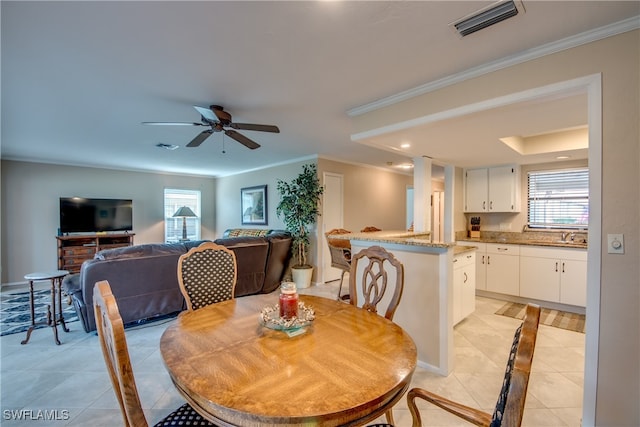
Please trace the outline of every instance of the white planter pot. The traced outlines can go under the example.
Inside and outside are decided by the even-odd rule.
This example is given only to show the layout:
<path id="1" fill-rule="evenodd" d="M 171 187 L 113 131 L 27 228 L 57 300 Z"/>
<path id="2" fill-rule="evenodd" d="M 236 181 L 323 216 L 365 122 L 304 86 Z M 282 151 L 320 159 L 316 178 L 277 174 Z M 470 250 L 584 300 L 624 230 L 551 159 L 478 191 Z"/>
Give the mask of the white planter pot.
<path id="1" fill-rule="evenodd" d="M 292 278 L 295 283 L 298 289 L 304 288 L 308 288 L 310 285 L 313 271 L 313 267 L 302 267 L 304 268 L 296 267 L 292 267 Z"/>

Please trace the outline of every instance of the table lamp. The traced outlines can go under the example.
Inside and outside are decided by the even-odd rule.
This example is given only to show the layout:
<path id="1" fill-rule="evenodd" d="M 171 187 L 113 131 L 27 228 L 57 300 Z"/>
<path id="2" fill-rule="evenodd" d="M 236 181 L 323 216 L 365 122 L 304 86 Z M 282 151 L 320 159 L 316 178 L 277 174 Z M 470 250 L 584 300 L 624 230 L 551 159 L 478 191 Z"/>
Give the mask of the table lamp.
<path id="1" fill-rule="evenodd" d="M 181 241 L 187 241 L 187 235 L 186 218 L 189 217 L 197 217 L 197 216 L 189 207 L 185 206 L 182 206 L 184 207 L 180 207 L 174 214 L 173 217 L 182 217 L 183 219 L 183 230 L 182 237 Z"/>

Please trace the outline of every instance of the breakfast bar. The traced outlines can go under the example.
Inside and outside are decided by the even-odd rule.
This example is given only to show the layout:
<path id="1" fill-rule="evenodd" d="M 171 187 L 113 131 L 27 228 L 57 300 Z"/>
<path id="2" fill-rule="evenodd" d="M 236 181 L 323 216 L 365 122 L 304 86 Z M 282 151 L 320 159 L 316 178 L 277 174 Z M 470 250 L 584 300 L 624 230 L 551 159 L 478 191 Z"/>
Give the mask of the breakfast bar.
<path id="1" fill-rule="evenodd" d="M 333 237 L 349 240 L 354 254 L 370 246 L 380 246 L 391 252 L 403 263 L 405 271 L 405 280 L 403 294 L 393 320 L 410 334 L 416 345 L 418 352 L 418 365 L 428 370 L 445 376 L 452 372 L 454 361 L 453 338 L 453 257 L 457 251 L 472 251 L 476 248 L 458 246 L 454 243 L 431 242 L 429 233 L 399 231 L 381 231 L 365 233 L 351 233 Z"/>

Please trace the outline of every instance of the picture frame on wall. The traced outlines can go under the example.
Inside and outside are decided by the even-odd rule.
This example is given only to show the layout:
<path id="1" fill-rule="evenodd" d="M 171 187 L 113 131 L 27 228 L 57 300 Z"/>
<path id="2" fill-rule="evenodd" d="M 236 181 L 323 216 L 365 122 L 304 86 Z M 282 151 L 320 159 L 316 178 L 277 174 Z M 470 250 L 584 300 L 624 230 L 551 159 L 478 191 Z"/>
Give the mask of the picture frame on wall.
<path id="1" fill-rule="evenodd" d="M 242 225 L 267 225 L 267 185 L 260 185 L 251 187 L 241 188 L 241 207 Z"/>

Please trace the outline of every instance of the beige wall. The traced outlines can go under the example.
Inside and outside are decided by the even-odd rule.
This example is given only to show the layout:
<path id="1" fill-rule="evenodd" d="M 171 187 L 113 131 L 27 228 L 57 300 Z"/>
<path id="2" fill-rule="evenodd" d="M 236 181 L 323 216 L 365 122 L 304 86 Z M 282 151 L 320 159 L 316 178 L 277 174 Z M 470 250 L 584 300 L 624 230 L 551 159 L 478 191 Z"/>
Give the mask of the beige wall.
<path id="1" fill-rule="evenodd" d="M 601 161 L 596 165 L 590 153 L 590 170 L 602 170 L 601 219 L 595 228 L 600 230 L 600 235 L 590 236 L 591 247 L 602 248 L 601 252 L 593 254 L 597 264 L 589 273 L 599 272 L 600 277 L 589 277 L 589 283 L 600 285 L 599 289 L 589 289 L 589 295 L 599 297 L 599 306 L 588 300 L 587 313 L 599 318 L 599 322 L 587 329 L 587 349 L 585 381 L 585 425 L 622 426 L 640 425 L 640 342 L 640 262 L 640 171 L 640 32 L 635 30 L 516 65 L 475 78 L 354 118 L 354 133 L 383 126 L 497 97 L 591 75 L 601 75 L 602 82 L 601 121 Z M 623 233 L 625 240 L 625 255 L 611 255 L 606 252 L 607 233 Z M 590 333 L 597 337 L 597 345 L 591 346 Z M 599 183 L 592 183 L 592 188 L 599 188 Z M 600 129 L 599 122 L 593 129 Z"/>
<path id="2" fill-rule="evenodd" d="M 375 226 L 384 230 L 404 230 L 406 226 L 406 189 L 413 185 L 413 176 L 391 172 L 373 167 L 351 164 L 320 158 L 318 164 L 320 178 L 324 172 L 329 172 L 343 175 L 344 197 L 344 228 L 353 231 L 358 231 L 367 226 Z M 320 225 L 322 230 L 322 218 L 320 218 Z"/>
<path id="3" fill-rule="evenodd" d="M 24 282 L 23 276 L 31 272 L 57 269 L 57 246 L 55 237 L 59 226 L 59 198 L 74 196 L 101 198 L 124 198 L 133 200 L 133 226 L 135 244 L 158 242 L 164 242 L 163 198 L 164 188 L 175 188 L 200 190 L 202 194 L 202 238 L 209 239 L 214 237 L 215 211 L 214 199 L 215 195 L 214 180 L 209 178 L 122 171 L 2 160 L 1 167 L 2 203 L 1 207 L 2 229 L 1 251 L 2 283 Z"/>

